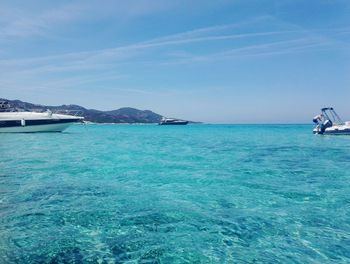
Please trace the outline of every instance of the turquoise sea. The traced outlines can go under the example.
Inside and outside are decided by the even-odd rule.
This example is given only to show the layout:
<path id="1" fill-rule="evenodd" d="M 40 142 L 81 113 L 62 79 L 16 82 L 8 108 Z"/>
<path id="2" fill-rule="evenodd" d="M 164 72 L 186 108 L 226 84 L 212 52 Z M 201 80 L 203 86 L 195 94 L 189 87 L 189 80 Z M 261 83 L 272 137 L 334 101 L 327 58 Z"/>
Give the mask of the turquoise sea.
<path id="1" fill-rule="evenodd" d="M 136 125 L 75 125 L 63 133 L 0 134 L 0 263 L 350 263 L 350 136 L 314 136 L 311 125 L 198 125 L 176 126 Z"/>

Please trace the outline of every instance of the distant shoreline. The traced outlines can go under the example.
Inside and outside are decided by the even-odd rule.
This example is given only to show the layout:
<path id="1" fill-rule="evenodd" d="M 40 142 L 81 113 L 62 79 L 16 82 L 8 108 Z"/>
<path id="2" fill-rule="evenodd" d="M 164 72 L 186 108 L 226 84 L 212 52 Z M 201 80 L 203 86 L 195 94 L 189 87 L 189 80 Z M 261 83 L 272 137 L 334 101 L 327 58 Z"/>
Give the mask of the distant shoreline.
<path id="1" fill-rule="evenodd" d="M 154 124 L 158 123 L 162 120 L 163 116 L 154 112 L 150 110 L 142 110 L 130 107 L 123 107 L 118 109 L 105 111 L 93 109 L 88 109 L 84 107 L 78 105 L 70 104 L 71 105 L 48 106 L 39 104 L 35 104 L 18 100 L 13 100 L 2 98 L 0 98 L 0 101 L 8 101 L 11 107 L 28 111 L 38 112 L 43 112 L 48 109 L 53 112 L 69 113 L 71 112 L 77 115 L 84 117 L 85 121 L 95 123 L 112 124 Z M 196 122 L 187 120 L 191 123 L 199 123 L 201 122 Z"/>

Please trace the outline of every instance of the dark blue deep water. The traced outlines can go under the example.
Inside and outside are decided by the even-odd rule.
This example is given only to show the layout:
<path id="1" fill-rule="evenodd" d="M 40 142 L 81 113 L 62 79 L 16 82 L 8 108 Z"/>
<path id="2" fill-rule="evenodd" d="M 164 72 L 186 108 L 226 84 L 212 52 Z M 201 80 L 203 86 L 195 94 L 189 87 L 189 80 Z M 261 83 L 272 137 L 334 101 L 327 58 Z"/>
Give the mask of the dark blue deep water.
<path id="1" fill-rule="evenodd" d="M 350 136 L 314 136 L 309 125 L 193 125 L 176 127 L 129 125 L 76 125 L 61 133 L 15 134 L 0 134 L 0 263 L 350 263 Z"/>

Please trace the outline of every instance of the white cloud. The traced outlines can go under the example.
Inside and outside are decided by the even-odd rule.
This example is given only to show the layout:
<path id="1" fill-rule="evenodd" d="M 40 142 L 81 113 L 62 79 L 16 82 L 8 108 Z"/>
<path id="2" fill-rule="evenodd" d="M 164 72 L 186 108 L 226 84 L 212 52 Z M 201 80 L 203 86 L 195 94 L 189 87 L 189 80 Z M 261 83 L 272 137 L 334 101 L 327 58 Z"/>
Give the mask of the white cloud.
<path id="1" fill-rule="evenodd" d="M 56 34 L 58 28 L 63 28 L 72 22 L 81 21 L 91 21 L 113 17 L 114 19 L 125 20 L 160 12 L 169 8 L 174 5 L 172 2 L 140 0 L 122 1 L 113 1 L 109 0 L 101 2 L 97 0 L 89 1 L 82 1 L 69 2 L 67 3 L 56 2 L 48 7 L 43 4 L 33 4 L 31 8 L 11 5 L 0 4 L 0 41 L 9 40 L 9 38 L 15 38 L 34 37 L 52 35 Z"/>
<path id="2" fill-rule="evenodd" d="M 206 63 L 236 57 L 269 56 L 303 51 L 320 47 L 330 46 L 334 44 L 328 39 L 315 36 L 308 31 L 288 27 L 275 31 L 261 31 L 257 32 L 246 30 L 245 26 L 264 22 L 266 18 L 262 18 L 227 24 L 204 27 L 151 39 L 113 48 L 75 52 L 58 55 L 18 59 L 0 60 L 0 67 L 4 70 L 0 73 L 2 89 L 34 89 L 42 90 L 49 89 L 59 90 L 72 89 L 81 89 L 84 85 L 106 80 L 118 80 L 122 75 L 132 78 L 133 72 L 120 66 L 125 64 L 134 65 L 141 63 L 151 65 L 149 66 L 191 63 Z M 52 13 L 52 17 L 47 14 L 41 16 L 31 24 L 33 28 L 33 34 L 36 24 L 38 30 L 47 31 L 47 27 L 38 26 L 45 20 L 49 26 L 59 21 L 63 23 L 76 18 L 74 14 L 79 13 L 82 9 L 78 7 L 66 6 Z M 200 47 L 211 46 L 211 51 L 202 51 L 194 54 L 185 50 L 189 44 Z M 169 56 L 169 52 L 175 54 L 179 47 L 185 51 L 179 56 Z M 68 10 L 76 10 L 68 15 L 64 13 Z M 212 45 L 216 43 L 221 43 L 221 45 Z M 140 92 L 140 88 L 133 92 Z M 149 94 L 150 91 L 143 91 Z"/>

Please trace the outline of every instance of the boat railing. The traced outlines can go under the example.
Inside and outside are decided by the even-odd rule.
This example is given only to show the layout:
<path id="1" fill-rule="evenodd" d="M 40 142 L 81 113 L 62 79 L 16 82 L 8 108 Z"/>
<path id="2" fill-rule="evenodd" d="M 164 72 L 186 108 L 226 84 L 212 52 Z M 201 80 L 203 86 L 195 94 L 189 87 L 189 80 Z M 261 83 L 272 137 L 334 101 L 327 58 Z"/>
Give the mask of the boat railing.
<path id="1" fill-rule="evenodd" d="M 37 113 L 48 113 L 49 115 L 56 114 L 61 114 L 75 116 L 81 116 L 83 115 L 83 111 L 81 110 L 61 110 L 63 109 L 57 110 L 53 110 L 40 108 L 34 109 L 36 108 L 29 109 L 15 108 L 11 108 L 9 109 L 4 110 L 1 112 L 11 112 L 12 114 L 16 114 L 21 115 L 25 112 L 28 115 L 34 115 Z"/>
<path id="2" fill-rule="evenodd" d="M 0 100 L 0 112 L 9 112 L 13 115 L 14 114 L 22 115 L 24 111 L 27 115 L 35 115 L 35 113 L 47 113 L 51 118 L 52 114 L 61 114 L 74 116 L 78 117 L 79 116 L 83 116 L 83 112 L 82 110 L 74 109 L 48 109 L 44 107 L 34 108 L 27 109 L 27 108 L 18 107 L 14 107 L 10 105 L 8 101 L 6 101 Z"/>
<path id="3" fill-rule="evenodd" d="M 81 116 L 83 115 L 83 111 L 81 110 L 66 110 L 60 109 L 62 110 L 56 110 L 52 112 L 55 114 L 62 114 L 76 116 Z"/>

